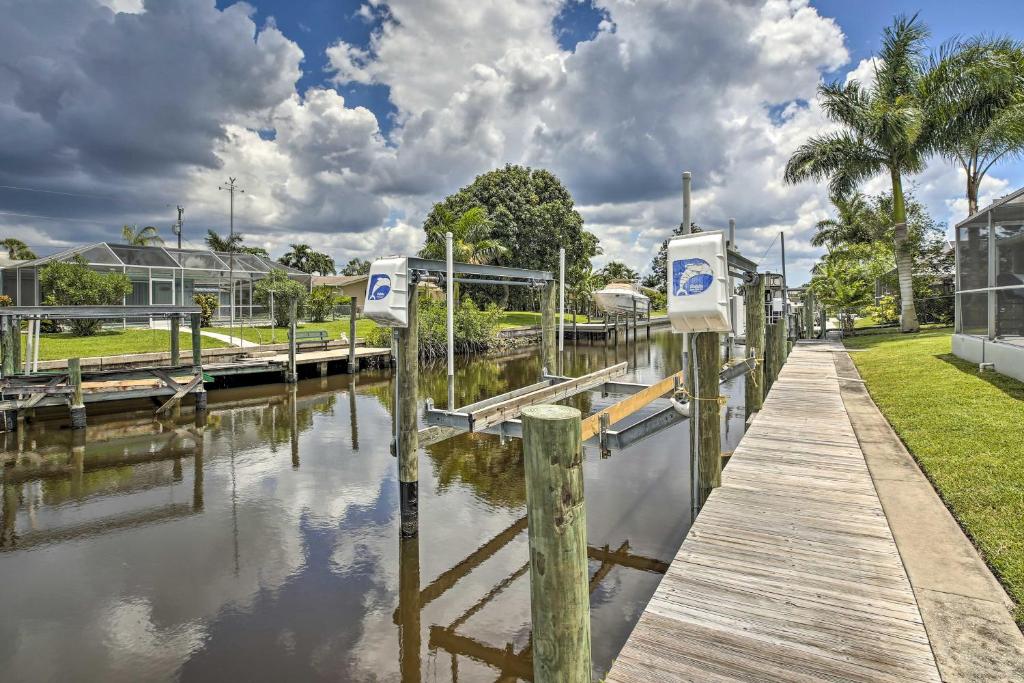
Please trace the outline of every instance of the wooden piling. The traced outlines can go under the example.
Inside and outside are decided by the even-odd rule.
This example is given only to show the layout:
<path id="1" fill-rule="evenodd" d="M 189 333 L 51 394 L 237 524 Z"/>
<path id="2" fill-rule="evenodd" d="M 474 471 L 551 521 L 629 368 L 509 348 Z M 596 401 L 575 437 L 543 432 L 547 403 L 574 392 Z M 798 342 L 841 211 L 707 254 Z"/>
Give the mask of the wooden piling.
<path id="1" fill-rule="evenodd" d="M 396 341 L 397 367 L 395 406 L 394 410 L 396 425 L 395 443 L 398 462 L 402 535 L 408 537 L 418 534 L 418 440 L 417 401 L 419 364 L 418 341 L 418 316 L 419 300 L 416 283 L 410 283 L 408 295 L 408 327 L 393 329 Z M 553 324 L 550 337 L 553 342 Z"/>
<path id="2" fill-rule="evenodd" d="M 350 299 L 349 339 L 347 370 L 348 374 L 353 374 L 357 373 L 359 369 L 356 354 L 356 335 L 357 313 L 357 297 L 353 295 Z"/>
<path id="3" fill-rule="evenodd" d="M 67 363 L 69 379 L 69 383 L 73 388 L 73 393 L 71 397 L 70 410 L 70 420 L 72 429 L 84 429 L 86 426 L 86 409 L 84 403 L 82 387 L 82 375 L 80 358 L 69 358 Z"/>
<path id="4" fill-rule="evenodd" d="M 580 410 L 566 406 L 540 405 L 523 408 L 522 418 L 530 557 L 531 612 L 533 629 L 533 665 L 535 682 L 583 683 L 591 681 L 591 649 L 585 503 L 583 485 Z"/>
<path id="5" fill-rule="evenodd" d="M 288 365 L 285 374 L 285 380 L 288 384 L 297 382 L 296 352 L 297 344 L 296 333 L 297 301 L 293 300 L 290 305 L 289 316 L 288 355 Z"/>
<path id="6" fill-rule="evenodd" d="M 193 372 L 198 375 L 203 373 L 202 362 L 201 321 L 201 315 L 198 313 L 193 313 L 190 317 L 191 338 L 192 348 L 192 358 Z M 195 409 L 199 414 L 207 409 L 207 394 L 201 381 L 193 391 L 195 398 Z"/>
<path id="7" fill-rule="evenodd" d="M 403 536 L 399 537 L 399 605 L 398 609 L 400 678 L 403 683 L 419 683 L 421 679 L 422 653 L 420 581 L 420 558 L 418 536 Z"/>
<path id="8" fill-rule="evenodd" d="M 746 347 L 746 355 L 756 359 L 756 366 L 746 375 L 745 386 L 745 418 L 753 413 L 761 410 L 763 404 L 765 377 L 765 318 L 764 295 L 764 278 L 760 275 L 754 274 L 754 281 L 744 287 L 744 300 L 746 315 L 745 325 Z"/>
<path id="9" fill-rule="evenodd" d="M 14 340 L 16 333 L 13 316 L 5 315 L 0 317 L 0 340 L 2 351 L 2 373 L 5 378 L 9 377 L 16 373 L 17 364 L 16 347 Z"/>
<path id="10" fill-rule="evenodd" d="M 699 510 L 713 489 L 721 485 L 721 427 L 719 398 L 719 373 L 721 368 L 720 335 L 716 332 L 692 332 L 693 355 L 690 359 L 688 383 L 690 387 L 691 425 L 691 452 L 697 474 L 693 503 Z"/>
<path id="11" fill-rule="evenodd" d="M 180 316 L 174 314 L 170 319 L 170 366 L 177 367 L 180 363 Z"/>
<path id="12" fill-rule="evenodd" d="M 550 373 L 556 373 L 558 365 L 556 319 L 556 294 L 557 284 L 554 280 L 545 284 L 541 293 L 541 303 L 542 367 Z"/>
<path id="13" fill-rule="evenodd" d="M 776 322 L 766 324 L 765 341 L 765 365 L 763 395 L 766 397 L 777 375 L 777 365 L 779 361 L 778 345 L 779 343 L 777 334 L 780 323 Z"/>

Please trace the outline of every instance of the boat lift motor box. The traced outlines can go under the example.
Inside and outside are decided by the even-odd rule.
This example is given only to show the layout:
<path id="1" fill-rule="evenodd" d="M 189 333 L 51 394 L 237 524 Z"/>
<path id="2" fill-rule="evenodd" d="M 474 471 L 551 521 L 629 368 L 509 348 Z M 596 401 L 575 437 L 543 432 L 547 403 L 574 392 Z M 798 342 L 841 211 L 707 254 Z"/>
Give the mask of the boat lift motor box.
<path id="1" fill-rule="evenodd" d="M 363 311 L 365 316 L 382 326 L 396 328 L 406 328 L 408 324 L 408 298 L 409 286 L 408 259 L 404 257 L 391 257 L 373 262 L 368 277 L 366 294 Z"/>
<path id="2" fill-rule="evenodd" d="M 726 236 L 723 231 L 712 231 L 673 237 L 668 244 L 668 316 L 675 332 L 731 332 L 729 302 L 729 281 Z"/>

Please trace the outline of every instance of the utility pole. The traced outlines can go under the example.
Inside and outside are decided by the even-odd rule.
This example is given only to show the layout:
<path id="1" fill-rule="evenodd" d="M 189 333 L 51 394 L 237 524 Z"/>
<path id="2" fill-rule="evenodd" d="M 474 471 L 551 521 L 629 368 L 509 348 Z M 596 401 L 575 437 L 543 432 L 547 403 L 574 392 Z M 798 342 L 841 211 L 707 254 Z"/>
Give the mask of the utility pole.
<path id="1" fill-rule="evenodd" d="M 229 204 L 230 208 L 229 213 L 229 278 L 231 290 L 229 299 L 230 305 L 230 334 L 233 338 L 234 321 L 235 315 L 235 285 L 233 277 L 233 269 L 235 245 L 233 240 L 234 234 L 233 222 L 234 204 L 234 197 L 236 192 L 243 193 L 246 191 L 236 186 L 236 177 L 229 177 L 229 182 L 225 185 L 218 186 L 218 190 L 228 190 L 230 199 Z"/>
<path id="2" fill-rule="evenodd" d="M 177 210 L 178 217 L 176 222 L 172 228 L 172 230 L 177 236 L 177 247 L 180 251 L 182 247 L 182 225 L 183 221 L 182 219 L 184 208 L 178 205 Z"/>

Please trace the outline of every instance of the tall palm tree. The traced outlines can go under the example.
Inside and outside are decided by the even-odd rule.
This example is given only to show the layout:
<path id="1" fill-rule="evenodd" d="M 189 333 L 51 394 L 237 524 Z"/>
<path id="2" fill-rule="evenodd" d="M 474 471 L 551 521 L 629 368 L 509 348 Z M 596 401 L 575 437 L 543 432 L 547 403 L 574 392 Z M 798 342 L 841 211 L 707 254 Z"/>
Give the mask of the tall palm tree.
<path id="1" fill-rule="evenodd" d="M 574 313 L 578 312 L 580 304 L 585 302 L 589 320 L 590 304 L 594 292 L 602 286 L 601 278 L 594 272 L 591 264 L 587 260 L 585 267 L 568 272 L 568 287 L 574 306 Z"/>
<path id="2" fill-rule="evenodd" d="M 210 229 L 204 241 L 210 249 L 214 251 L 225 252 L 237 252 L 241 250 L 242 236 L 237 234 L 230 236 L 226 238 L 222 237 L 212 229 Z"/>
<path id="3" fill-rule="evenodd" d="M 969 39 L 949 41 L 931 58 L 927 72 L 921 82 L 919 96 L 929 111 L 929 118 L 935 122 L 935 150 L 945 158 L 964 169 L 969 216 L 978 211 L 978 193 L 980 184 L 991 167 L 1001 159 L 1019 155 L 1024 151 L 1024 44 L 1007 38 L 974 37 Z"/>
<path id="4" fill-rule="evenodd" d="M 816 224 L 816 232 L 811 239 L 811 244 L 817 247 L 824 247 L 830 252 L 845 243 L 854 243 L 871 241 L 873 237 L 870 233 L 871 208 L 865 196 L 858 191 L 844 197 L 833 197 L 831 201 L 837 212 L 836 218 L 823 219 Z"/>
<path id="5" fill-rule="evenodd" d="M 453 232 L 453 259 L 459 262 L 477 264 L 491 263 L 509 251 L 500 241 L 491 237 L 492 224 L 486 210 L 481 207 L 473 207 L 457 217 L 445 209 L 440 209 L 441 222 L 429 229 L 425 245 L 419 254 L 424 258 L 444 260 L 446 256 L 445 237 L 446 232 Z"/>
<path id="6" fill-rule="evenodd" d="M 122 229 L 122 238 L 126 244 L 133 246 L 146 246 L 163 245 L 164 241 L 159 234 L 158 228 L 149 225 L 139 230 L 136 225 L 124 225 Z"/>
<path id="7" fill-rule="evenodd" d="M 22 241 L 16 238 L 6 238 L 0 242 L 0 246 L 7 249 L 10 260 L 28 260 L 37 258 L 37 255 Z"/>
<path id="8" fill-rule="evenodd" d="M 819 95 L 826 115 L 844 128 L 837 132 L 813 137 L 799 147 L 787 163 L 784 179 L 789 183 L 828 179 L 833 196 L 845 196 L 866 180 L 884 172 L 890 176 L 894 201 L 894 245 L 901 300 L 901 330 L 914 333 L 920 329 L 913 297 L 912 279 L 913 257 L 909 250 L 902 176 L 922 171 L 931 144 L 923 110 L 916 96 L 923 72 L 922 54 L 928 31 L 915 15 L 911 17 L 899 16 L 884 31 L 882 48 L 875 62 L 875 83 L 866 87 L 854 81 L 842 86 L 839 82 L 819 86 Z"/>
<path id="9" fill-rule="evenodd" d="M 313 252 L 310 256 L 307 263 L 310 269 L 309 273 L 317 273 L 322 276 L 333 275 L 337 273 L 335 260 L 326 253 L 318 252 Z"/>
<path id="10" fill-rule="evenodd" d="M 639 277 L 639 273 L 622 262 L 612 260 L 600 270 L 598 274 L 605 282 L 616 281 L 622 281 L 635 282 Z"/>

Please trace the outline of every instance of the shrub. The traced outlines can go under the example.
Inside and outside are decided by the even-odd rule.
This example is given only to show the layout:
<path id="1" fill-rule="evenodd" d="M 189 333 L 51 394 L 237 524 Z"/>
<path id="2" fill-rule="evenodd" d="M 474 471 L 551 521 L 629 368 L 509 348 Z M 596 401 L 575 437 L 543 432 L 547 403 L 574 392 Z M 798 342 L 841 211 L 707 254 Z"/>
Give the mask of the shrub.
<path id="1" fill-rule="evenodd" d="M 41 268 L 39 275 L 40 283 L 46 305 L 77 306 L 121 305 L 125 297 L 133 290 L 128 277 L 122 273 L 102 273 L 91 270 L 81 256 L 77 256 L 72 261 L 54 261 Z M 68 321 L 71 331 L 78 336 L 89 336 L 95 334 L 103 321 L 80 319 Z"/>
<path id="2" fill-rule="evenodd" d="M 314 288 L 307 298 L 305 306 L 305 310 L 309 320 L 313 322 L 324 322 L 329 318 L 333 311 L 337 302 L 337 297 L 331 287 L 323 285 Z"/>
<path id="3" fill-rule="evenodd" d="M 489 349 L 496 340 L 496 331 L 501 315 L 501 310 L 492 304 L 481 311 L 469 297 L 464 297 L 454 313 L 454 348 L 457 353 L 477 352 Z M 444 302 L 421 298 L 419 304 L 419 319 L 418 338 L 420 356 L 426 358 L 434 358 L 446 356 L 446 308 Z M 391 344 L 391 328 L 376 327 L 364 336 L 368 346 L 379 348 L 388 348 Z"/>
<path id="4" fill-rule="evenodd" d="M 271 294 L 273 291 L 274 307 L 274 324 L 278 327 L 286 327 L 289 323 L 289 313 L 292 302 L 296 303 L 297 310 L 296 315 L 301 317 L 308 294 L 306 288 L 298 282 L 289 278 L 283 269 L 274 269 L 268 276 L 258 281 L 254 289 L 254 298 L 259 304 L 269 307 Z"/>
<path id="5" fill-rule="evenodd" d="M 193 299 L 194 303 L 200 307 L 201 327 L 210 327 L 213 316 L 215 315 L 219 305 L 219 300 L 217 295 L 211 294 L 194 294 Z"/>
<path id="6" fill-rule="evenodd" d="M 13 301 L 11 297 L 7 295 L 0 295 L 0 307 L 7 307 L 13 305 Z"/>
<path id="7" fill-rule="evenodd" d="M 878 325 L 893 325 L 899 323 L 900 313 L 896 297 L 892 295 L 884 295 L 878 299 L 876 303 L 865 307 L 865 312 L 875 320 Z"/>
<path id="8" fill-rule="evenodd" d="M 391 348 L 392 332 L 390 327 L 375 326 L 364 336 L 367 346 L 375 348 Z"/>

